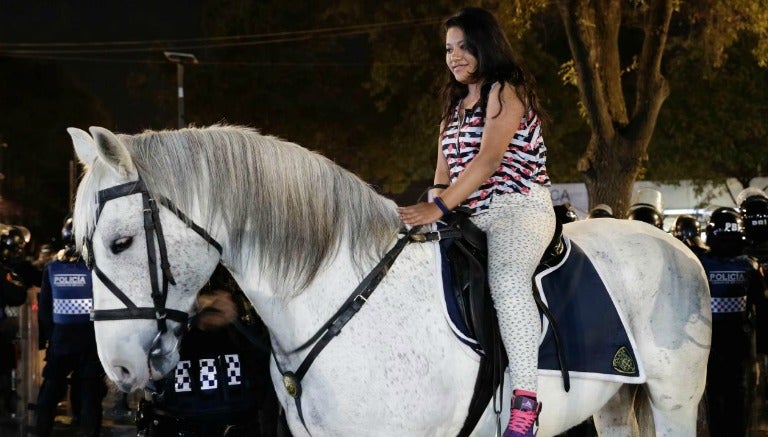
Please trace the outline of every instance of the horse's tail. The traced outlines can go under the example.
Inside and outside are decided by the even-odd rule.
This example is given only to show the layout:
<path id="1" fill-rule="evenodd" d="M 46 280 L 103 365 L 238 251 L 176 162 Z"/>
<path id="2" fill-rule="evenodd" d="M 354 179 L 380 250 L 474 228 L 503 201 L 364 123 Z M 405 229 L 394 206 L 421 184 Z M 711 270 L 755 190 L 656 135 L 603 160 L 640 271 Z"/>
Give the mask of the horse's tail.
<path id="1" fill-rule="evenodd" d="M 640 433 L 640 437 L 656 437 L 655 427 L 649 395 L 644 386 L 637 386 L 636 388 L 634 402 L 634 411 Z"/>

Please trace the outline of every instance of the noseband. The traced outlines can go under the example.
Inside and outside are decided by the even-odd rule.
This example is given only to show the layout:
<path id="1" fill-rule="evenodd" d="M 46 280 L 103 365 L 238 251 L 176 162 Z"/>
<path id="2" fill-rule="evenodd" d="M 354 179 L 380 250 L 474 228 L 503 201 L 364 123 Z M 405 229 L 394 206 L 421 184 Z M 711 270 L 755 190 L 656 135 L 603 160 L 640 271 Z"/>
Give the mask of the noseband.
<path id="1" fill-rule="evenodd" d="M 91 317 L 93 321 L 123 320 L 130 319 L 151 319 L 157 321 L 158 334 L 150 349 L 154 348 L 161 335 L 167 331 L 166 318 L 185 325 L 189 315 L 183 311 L 166 308 L 166 303 L 169 283 L 175 285 L 175 283 L 168 260 L 165 241 L 156 200 L 150 194 L 140 176 L 138 180 L 101 190 L 97 193 L 98 205 L 94 232 L 104 206 L 108 201 L 135 194 L 142 194 L 144 225 L 146 240 L 149 273 L 152 290 L 153 307 L 139 307 L 115 284 L 98 268 L 92 249 L 92 233 L 85 241 L 87 251 L 86 262 L 100 280 L 126 307 L 122 309 L 93 310 Z M 222 255 L 222 246 L 202 228 L 194 223 L 167 198 L 160 197 L 159 202 L 171 211 L 219 252 Z M 155 240 L 157 240 L 157 248 L 160 258 L 160 268 L 162 272 L 162 279 L 158 278 Z"/>

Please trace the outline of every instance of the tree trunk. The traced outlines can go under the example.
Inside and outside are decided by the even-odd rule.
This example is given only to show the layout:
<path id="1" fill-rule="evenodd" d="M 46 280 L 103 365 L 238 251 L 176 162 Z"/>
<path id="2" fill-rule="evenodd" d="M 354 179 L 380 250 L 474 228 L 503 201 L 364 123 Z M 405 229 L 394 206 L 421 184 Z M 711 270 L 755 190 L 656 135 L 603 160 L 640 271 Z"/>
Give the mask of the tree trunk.
<path id="1" fill-rule="evenodd" d="M 591 207 L 600 203 L 610 204 L 616 217 L 625 218 L 631 201 L 633 184 L 647 158 L 647 150 L 661 106 L 669 92 L 668 85 L 661 74 L 660 67 L 674 2 L 673 0 L 650 0 L 641 9 L 644 37 L 642 48 L 636 61 L 637 67 L 634 106 L 629 116 L 621 82 L 622 77 L 618 41 L 623 2 L 619 0 L 559 0 L 557 4 L 566 32 L 578 79 L 578 85 L 592 133 L 587 149 L 577 167 L 584 176 Z"/>
<path id="2" fill-rule="evenodd" d="M 584 176 L 589 199 L 589 205 L 590 209 L 598 204 L 606 204 L 611 206 L 615 217 L 620 218 L 626 217 L 633 193 L 633 186 L 642 165 L 642 151 L 646 150 L 649 141 L 631 144 L 624 138 L 617 135 L 609 139 L 593 135 L 588 146 L 587 151 L 579 162 L 578 169 Z"/>

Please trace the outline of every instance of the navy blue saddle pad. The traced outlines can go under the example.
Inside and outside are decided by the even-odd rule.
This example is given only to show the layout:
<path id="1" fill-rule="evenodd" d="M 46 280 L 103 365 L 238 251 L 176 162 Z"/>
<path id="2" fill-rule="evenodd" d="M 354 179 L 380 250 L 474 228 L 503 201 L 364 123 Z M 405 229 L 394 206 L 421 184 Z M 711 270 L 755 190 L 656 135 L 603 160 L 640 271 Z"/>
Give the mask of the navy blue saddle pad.
<path id="1" fill-rule="evenodd" d="M 564 237 L 567 253 L 558 265 L 547 268 L 541 267 L 534 278 L 544 300 L 557 324 L 568 369 L 571 377 L 638 383 L 644 382 L 645 374 L 635 355 L 635 342 L 614 302 L 610 292 L 586 254 L 573 242 Z M 539 351 L 539 374 L 561 376 L 553 331 L 546 318 L 542 317 L 542 340 Z M 476 341 L 472 338 L 459 313 L 455 298 L 450 289 L 449 278 L 444 269 L 445 295 L 446 310 L 449 322 L 458 339 L 477 352 L 483 353 Z"/>
<path id="2" fill-rule="evenodd" d="M 635 355 L 635 343 L 622 315 L 617 308 L 610 292 L 589 258 L 576 243 L 566 238 L 567 254 L 558 265 L 537 272 L 535 279 L 537 286 L 542 293 L 542 298 L 553 315 L 563 344 L 563 350 L 571 377 L 579 377 L 636 383 L 644 381 L 645 375 Z M 559 375 L 560 371 L 553 332 L 546 318 L 542 318 L 543 339 L 539 351 L 539 373 Z"/>

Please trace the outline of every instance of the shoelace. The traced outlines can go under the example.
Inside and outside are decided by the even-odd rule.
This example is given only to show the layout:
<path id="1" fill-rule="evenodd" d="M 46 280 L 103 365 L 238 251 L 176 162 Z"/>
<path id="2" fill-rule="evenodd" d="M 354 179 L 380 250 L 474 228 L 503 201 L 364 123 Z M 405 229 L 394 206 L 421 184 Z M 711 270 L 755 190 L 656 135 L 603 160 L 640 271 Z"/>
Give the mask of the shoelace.
<path id="1" fill-rule="evenodd" d="M 526 433 L 532 426 L 537 416 L 536 411 L 526 411 L 518 409 L 513 409 L 511 414 L 509 423 L 508 428 L 516 432 L 522 433 Z"/>

